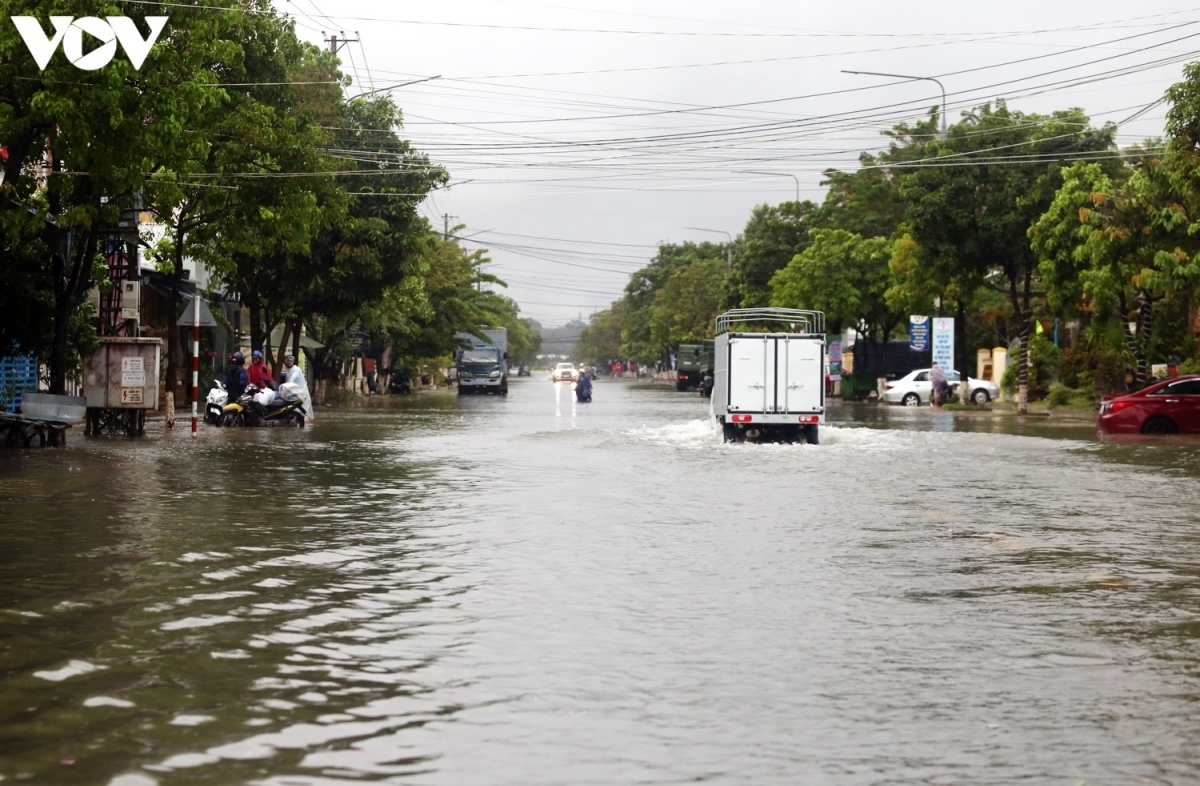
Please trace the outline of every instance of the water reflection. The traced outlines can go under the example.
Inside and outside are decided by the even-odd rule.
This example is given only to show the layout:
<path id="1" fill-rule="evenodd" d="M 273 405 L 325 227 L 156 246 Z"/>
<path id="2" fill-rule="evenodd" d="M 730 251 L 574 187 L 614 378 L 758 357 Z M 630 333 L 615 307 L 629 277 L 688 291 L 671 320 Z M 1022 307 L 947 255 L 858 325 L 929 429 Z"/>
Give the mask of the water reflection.
<path id="1" fill-rule="evenodd" d="M 896 782 L 1190 782 L 1200 777 L 1192 710 L 1197 694 L 1200 501 L 1192 442 L 1099 442 L 1090 424 L 996 418 L 900 408 L 838 406 L 819 446 L 725 445 L 705 419 L 707 400 L 658 388 L 609 383 L 581 418 L 568 385 L 514 379 L 510 397 L 459 397 L 440 392 L 320 414 L 313 430 L 205 431 L 199 441 L 157 431 L 142 442 L 88 441 L 64 451 L 0 452 L 0 752 L 0 775 L 8 782 L 329 784 L 350 782 L 485 783 L 881 783 L 881 772 Z"/>

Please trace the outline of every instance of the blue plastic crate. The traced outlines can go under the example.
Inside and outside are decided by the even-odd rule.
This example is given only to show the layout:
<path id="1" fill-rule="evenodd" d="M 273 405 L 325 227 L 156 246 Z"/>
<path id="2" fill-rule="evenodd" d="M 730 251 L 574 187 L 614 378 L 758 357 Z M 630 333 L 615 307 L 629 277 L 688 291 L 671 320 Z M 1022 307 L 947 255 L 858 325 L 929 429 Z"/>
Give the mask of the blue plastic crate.
<path id="1" fill-rule="evenodd" d="M 6 413 L 15 414 L 20 406 L 23 392 L 36 392 L 38 367 L 36 357 L 18 357 L 0 358 L 0 405 Z"/>

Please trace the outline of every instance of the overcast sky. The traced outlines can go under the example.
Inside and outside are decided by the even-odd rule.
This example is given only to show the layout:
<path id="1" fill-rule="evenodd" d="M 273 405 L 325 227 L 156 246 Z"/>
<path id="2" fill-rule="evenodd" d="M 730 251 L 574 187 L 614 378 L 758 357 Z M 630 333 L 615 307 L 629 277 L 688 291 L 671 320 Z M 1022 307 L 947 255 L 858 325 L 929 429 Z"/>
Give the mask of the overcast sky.
<path id="1" fill-rule="evenodd" d="M 452 173 L 451 187 L 429 198 L 422 209 L 436 227 L 464 225 L 459 234 L 489 250 L 493 271 L 507 281 L 524 314 L 552 326 L 606 307 L 620 295 L 630 273 L 647 263 L 659 242 L 715 241 L 738 235 L 756 204 L 823 197 L 820 173 L 828 167 L 854 169 L 859 153 L 886 147 L 879 131 L 918 118 L 943 99 L 935 82 L 844 74 L 849 69 L 939 78 L 946 90 L 951 123 L 966 109 L 999 97 L 1025 113 L 1081 107 L 1098 123 L 1124 121 L 1156 101 L 1200 52 L 1200 6 L 1159 0 L 1074 2 L 1015 0 L 994 3 L 924 0 L 920 3 L 666 0 L 440 0 L 420 3 L 381 0 L 274 0 L 295 21 L 300 36 L 319 44 L 332 32 L 360 40 L 340 49 L 343 67 L 357 82 L 350 93 L 438 76 L 391 91 L 406 117 L 402 134 Z M 1160 103 L 1119 127 L 1122 145 L 1161 134 L 1165 109 Z"/>

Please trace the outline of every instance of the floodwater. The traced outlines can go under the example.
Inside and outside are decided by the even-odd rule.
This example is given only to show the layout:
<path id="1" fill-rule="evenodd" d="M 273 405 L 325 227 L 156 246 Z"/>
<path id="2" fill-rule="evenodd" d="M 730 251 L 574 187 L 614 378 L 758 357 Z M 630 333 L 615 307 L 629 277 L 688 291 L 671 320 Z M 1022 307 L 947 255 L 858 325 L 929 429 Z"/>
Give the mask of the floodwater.
<path id="1" fill-rule="evenodd" d="M 0 782 L 148 786 L 155 784 L 676 784 L 1193 784 L 1200 777 L 1200 442 L 1183 439 L 1100 442 L 1089 422 L 1054 423 L 869 406 L 836 406 L 819 446 L 723 445 L 705 423 L 706 401 L 665 388 L 601 380 L 593 404 L 574 405 L 568 384 L 515 378 L 508 399 L 425 394 L 319 414 L 313 429 L 204 430 L 193 444 L 185 428 L 135 441 L 73 437 L 67 450 L 0 451 Z"/>

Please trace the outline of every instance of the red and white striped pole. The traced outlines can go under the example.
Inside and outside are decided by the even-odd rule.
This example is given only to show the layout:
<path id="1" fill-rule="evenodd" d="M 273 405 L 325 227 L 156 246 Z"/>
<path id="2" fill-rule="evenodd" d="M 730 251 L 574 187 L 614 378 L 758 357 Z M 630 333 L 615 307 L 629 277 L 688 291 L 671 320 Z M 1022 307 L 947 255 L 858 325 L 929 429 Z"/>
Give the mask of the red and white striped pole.
<path id="1" fill-rule="evenodd" d="M 194 301 L 193 328 L 192 409 L 191 434 L 193 439 L 198 438 L 198 383 L 199 361 L 200 321 L 200 294 L 197 290 Z"/>

